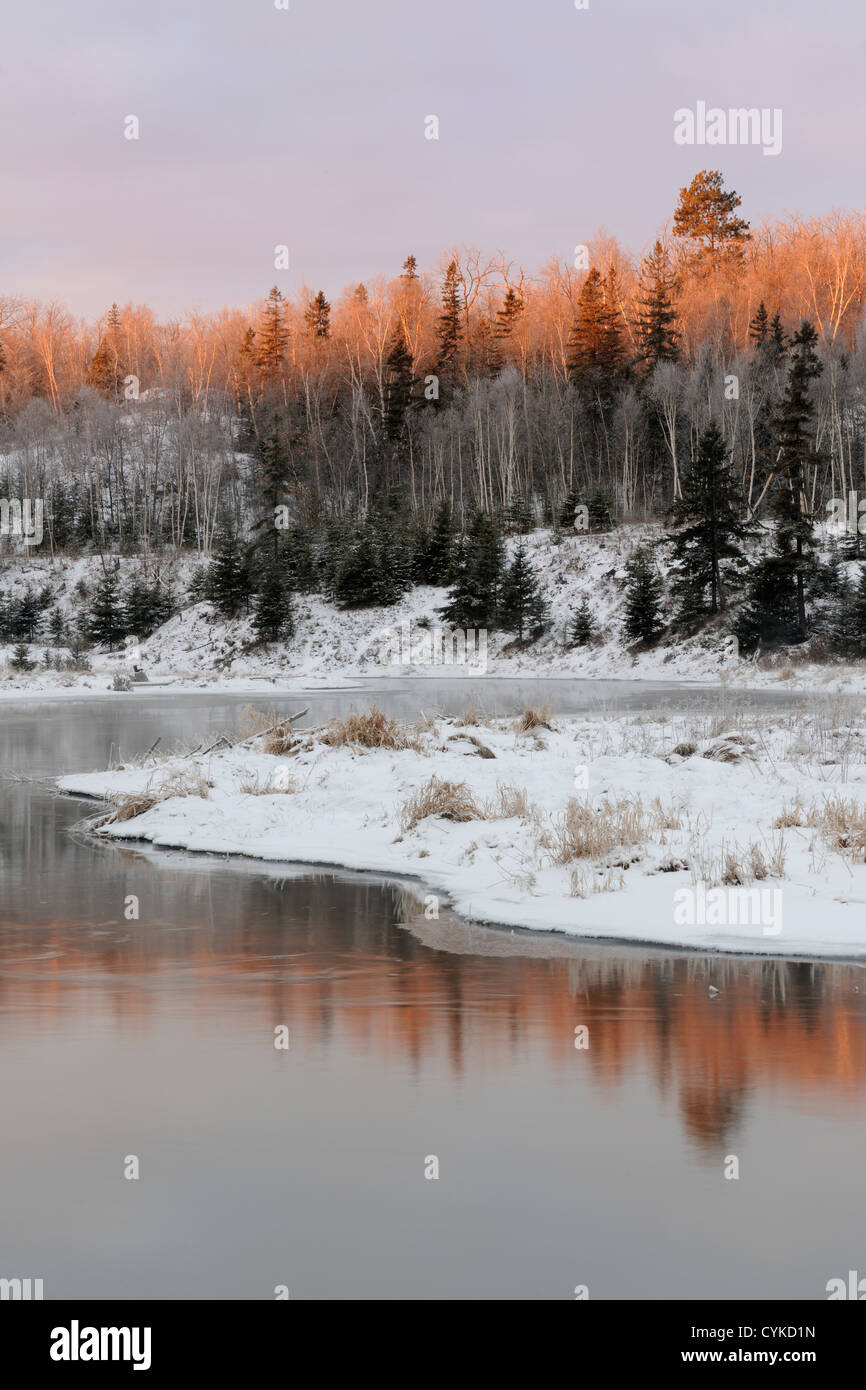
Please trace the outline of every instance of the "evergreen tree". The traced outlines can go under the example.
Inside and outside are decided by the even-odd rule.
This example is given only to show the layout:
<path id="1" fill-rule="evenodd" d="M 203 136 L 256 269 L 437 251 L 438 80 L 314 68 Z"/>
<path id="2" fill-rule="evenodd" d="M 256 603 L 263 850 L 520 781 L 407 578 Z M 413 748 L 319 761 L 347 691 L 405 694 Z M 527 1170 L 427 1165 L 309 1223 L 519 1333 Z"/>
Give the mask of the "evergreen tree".
<path id="1" fill-rule="evenodd" d="M 448 584 L 452 577 L 452 569 L 454 553 L 454 541 L 451 511 L 448 501 L 443 501 L 437 510 L 426 546 L 422 564 L 419 568 L 419 582 L 440 586 Z"/>
<path id="2" fill-rule="evenodd" d="M 487 513 L 479 512 L 474 518 L 469 532 L 457 549 L 454 566 L 454 582 L 446 605 L 438 611 L 451 626 L 459 628 L 493 628 L 498 620 L 505 563 L 505 548 L 497 523 Z"/>
<path id="3" fill-rule="evenodd" d="M 763 299 L 759 305 L 758 309 L 749 324 L 749 336 L 756 348 L 760 349 L 765 343 L 769 329 L 769 316 Z"/>
<path id="4" fill-rule="evenodd" d="M 613 379 L 622 367 L 624 356 L 618 321 L 618 313 L 614 292 L 616 281 L 615 271 L 612 267 L 604 279 L 596 268 L 591 269 L 582 287 L 569 339 L 568 356 L 568 370 L 574 382 L 606 395 Z"/>
<path id="5" fill-rule="evenodd" d="M 458 348 L 463 335 L 463 323 L 459 273 L 456 261 L 452 260 L 447 267 L 442 289 L 442 310 L 438 322 L 438 334 L 439 340 L 437 360 L 439 375 L 446 380 L 451 380 L 456 371 Z"/>
<path id="6" fill-rule="evenodd" d="M 579 603 L 569 627 L 567 640 L 569 646 L 586 646 L 593 642 L 598 632 L 598 626 L 587 598 L 583 598 Z"/>
<path id="7" fill-rule="evenodd" d="M 725 259 L 742 260 L 746 242 L 751 239 L 748 222 L 734 215 L 742 200 L 736 192 L 724 190 L 721 171 L 704 170 L 696 174 L 689 186 L 680 190 L 679 202 L 674 215 L 674 235 L 689 239 L 696 246 L 696 260 L 713 270 Z"/>
<path id="8" fill-rule="evenodd" d="M 114 351 L 105 339 L 101 339 L 97 348 L 88 365 L 85 376 L 85 384 L 111 401 L 117 402 L 121 397 L 125 373 Z"/>
<path id="9" fill-rule="evenodd" d="M 67 637 L 67 626 L 65 618 L 60 609 L 54 609 L 51 614 L 49 628 L 51 639 L 55 646 L 65 646 Z"/>
<path id="10" fill-rule="evenodd" d="M 408 281 L 413 281 L 418 279 L 416 256 L 412 255 L 408 255 L 402 266 L 402 277 Z"/>
<path id="11" fill-rule="evenodd" d="M 500 359 L 506 354 L 511 346 L 513 335 L 524 309 L 524 303 L 521 293 L 512 286 L 508 286 L 501 308 L 496 313 L 495 335 L 497 340 Z"/>
<path id="12" fill-rule="evenodd" d="M 293 637 L 295 627 L 290 588 L 286 578 L 284 567 L 280 556 L 268 551 L 261 563 L 253 612 L 253 627 L 259 639 L 265 642 L 274 642 L 280 639 L 287 639 Z"/>
<path id="13" fill-rule="evenodd" d="M 316 569 L 312 538 L 309 529 L 300 523 L 296 523 L 287 531 L 285 546 L 281 550 L 286 577 L 290 587 L 299 592 L 309 592 L 314 589 L 316 581 Z"/>
<path id="14" fill-rule="evenodd" d="M 829 646 L 832 653 L 843 660 L 866 660 L 866 567 L 861 567 L 858 582 L 854 585 L 845 585 L 833 612 L 829 633 Z"/>
<path id="15" fill-rule="evenodd" d="M 405 415 L 411 403 L 413 379 L 413 359 L 408 347 L 402 329 L 398 329 L 392 339 L 386 362 L 386 391 L 385 396 L 386 432 L 392 443 L 398 441 L 405 429 Z"/>
<path id="16" fill-rule="evenodd" d="M 790 555 L 784 542 L 776 533 L 767 552 L 750 568 L 745 599 L 733 625 L 742 653 L 747 656 L 762 646 L 769 648 L 798 641 L 800 630 L 795 589 L 791 582 Z"/>
<path id="17" fill-rule="evenodd" d="M 499 620 L 499 625 L 507 631 L 515 633 L 522 643 L 526 632 L 534 633 L 544 622 L 546 610 L 539 581 L 527 556 L 525 547 L 522 543 L 517 548 L 514 559 L 506 574 L 502 587 Z"/>
<path id="18" fill-rule="evenodd" d="M 313 338 L 326 339 L 330 337 L 330 305 L 321 289 L 305 309 L 305 320 L 307 331 Z"/>
<path id="19" fill-rule="evenodd" d="M 637 300 L 637 314 L 636 333 L 638 345 L 637 358 L 649 374 L 660 361 L 676 362 L 679 358 L 677 315 L 674 305 L 675 278 L 671 269 L 668 253 L 661 241 L 657 240 L 650 255 L 642 261 Z"/>
<path id="20" fill-rule="evenodd" d="M 608 530 L 612 528 L 614 507 L 610 494 L 603 489 L 596 489 L 591 495 L 587 506 L 589 530 L 593 532 Z"/>
<path id="21" fill-rule="evenodd" d="M 626 567 L 627 575 L 624 611 L 623 634 L 624 640 L 629 643 L 639 641 L 649 645 L 656 643 L 666 627 L 662 618 L 663 586 L 648 552 L 642 547 L 634 552 Z"/>
<path id="22" fill-rule="evenodd" d="M 676 571 L 671 587 L 679 603 L 678 619 L 690 622 L 707 613 L 714 614 L 726 608 L 727 594 L 723 562 L 741 558 L 740 541 L 748 531 L 740 518 L 741 504 L 738 487 L 730 470 L 727 447 L 716 422 L 712 419 L 700 438 L 696 455 L 681 471 L 681 494 L 671 509 L 676 530 L 672 536 Z"/>
<path id="23" fill-rule="evenodd" d="M 221 528 L 214 557 L 208 577 L 208 585 L 211 599 L 222 618 L 231 619 L 237 617 L 241 610 L 247 610 L 252 589 L 248 558 L 233 529 L 226 525 Z"/>
<path id="24" fill-rule="evenodd" d="M 281 376 L 285 365 L 285 354 L 291 336 L 286 323 L 283 297 L 278 287 L 274 286 L 270 291 L 256 331 L 256 364 L 266 378 L 273 379 Z"/>
<path id="25" fill-rule="evenodd" d="M 9 663 L 13 669 L 19 672 L 28 672 L 34 669 L 35 663 L 30 660 L 29 653 L 29 648 L 25 642 L 19 642 L 15 647 Z"/>
<path id="26" fill-rule="evenodd" d="M 108 569 L 97 585 L 87 626 L 88 636 L 96 643 L 108 646 L 109 652 L 124 637 L 124 625 L 122 609 L 119 596 L 119 581 L 116 569 Z"/>
<path id="27" fill-rule="evenodd" d="M 817 462 L 813 442 L 814 406 L 811 399 L 811 384 L 824 370 L 816 352 L 817 333 L 809 321 L 804 321 L 792 341 L 786 388 L 775 419 L 775 440 L 778 453 L 776 464 L 777 481 L 773 501 L 773 510 L 776 520 L 776 557 L 782 570 L 786 568 L 796 589 L 799 641 L 807 638 L 806 588 L 815 571 L 813 548 L 814 521 L 812 516 L 808 480 L 808 468 Z"/>

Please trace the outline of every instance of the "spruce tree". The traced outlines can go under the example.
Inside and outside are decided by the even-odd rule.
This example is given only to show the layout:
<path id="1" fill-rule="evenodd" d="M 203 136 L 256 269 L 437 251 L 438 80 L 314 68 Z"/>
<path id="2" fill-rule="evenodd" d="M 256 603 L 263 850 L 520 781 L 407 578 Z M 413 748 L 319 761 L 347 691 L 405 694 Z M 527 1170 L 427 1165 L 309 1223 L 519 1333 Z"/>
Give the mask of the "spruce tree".
<path id="1" fill-rule="evenodd" d="M 487 513 L 479 512 L 474 518 L 468 534 L 457 547 L 454 564 L 454 581 L 446 604 L 439 611 L 444 620 L 454 627 L 467 629 L 495 627 L 498 620 L 505 563 L 505 548 L 497 523 Z"/>
<path id="2" fill-rule="evenodd" d="M 616 272 L 612 266 L 604 279 L 596 267 L 590 270 L 582 287 L 568 343 L 568 370 L 573 381 L 606 397 L 615 377 L 624 363 L 624 352 L 620 335 L 616 297 Z"/>
<path id="3" fill-rule="evenodd" d="M 700 438 L 694 459 L 685 465 L 680 476 L 682 495 L 674 502 L 672 513 L 675 529 L 672 537 L 676 571 L 671 588 L 679 603 L 678 618 L 690 623 L 707 613 L 714 614 L 727 607 L 727 586 L 724 562 L 742 558 L 739 542 L 747 533 L 747 526 L 741 519 L 742 502 L 729 463 L 727 446 L 716 422 L 711 420 Z"/>
<path id="4" fill-rule="evenodd" d="M 305 322 L 307 331 L 313 338 L 326 339 L 330 336 L 330 305 L 321 289 L 308 305 L 305 311 Z"/>
<path id="5" fill-rule="evenodd" d="M 212 601 L 220 615 L 227 619 L 233 619 L 243 610 L 247 610 L 251 593 L 251 579 L 247 556 L 234 530 L 225 524 L 220 530 L 215 554 L 208 577 L 208 586 Z"/>
<path id="6" fill-rule="evenodd" d="M 452 260 L 447 267 L 442 289 L 442 311 L 439 316 L 438 325 L 438 344 L 437 363 L 439 376 L 450 382 L 456 374 L 458 350 L 463 334 L 463 317 L 460 288 L 460 277 L 456 261 Z"/>
<path id="7" fill-rule="evenodd" d="M 828 637 L 830 650 L 836 656 L 845 660 L 866 660 L 866 567 L 861 567 L 858 582 L 854 585 L 846 585 L 837 601 L 832 615 Z"/>
<path id="8" fill-rule="evenodd" d="M 533 633 L 543 624 L 546 611 L 539 581 L 526 553 L 525 545 L 521 544 L 517 548 L 514 559 L 506 574 L 502 587 L 499 618 L 499 624 L 504 630 L 515 633 L 522 643 L 527 632 Z"/>
<path id="9" fill-rule="evenodd" d="M 29 648 L 25 642 L 19 642 L 14 649 L 10 661 L 10 666 L 15 670 L 19 672 L 28 672 L 34 670 L 35 664 L 30 660 L 29 653 Z"/>
<path id="10" fill-rule="evenodd" d="M 285 366 L 285 355 L 291 335 L 286 324 L 284 300 L 278 287 L 274 286 L 270 291 L 255 334 L 256 364 L 266 378 L 272 379 L 281 376 Z"/>
<path id="11" fill-rule="evenodd" d="M 269 642 L 291 638 L 295 627 L 290 588 L 287 580 L 283 563 L 280 556 L 268 551 L 261 560 L 258 578 L 258 586 L 253 608 L 253 628 L 260 641 Z"/>
<path id="12" fill-rule="evenodd" d="M 749 337 L 756 348 L 760 349 L 765 343 L 769 329 L 769 316 L 763 299 L 749 325 Z"/>
<path id="13" fill-rule="evenodd" d="M 814 446 L 814 407 L 811 397 L 811 384 L 821 373 L 823 368 L 816 351 L 817 333 L 809 321 L 804 321 L 792 341 L 786 388 L 774 422 L 777 453 L 776 469 L 777 479 L 772 506 L 776 522 L 777 558 L 784 569 L 786 563 L 792 584 L 796 589 L 799 641 L 807 638 L 806 588 L 816 569 L 813 551 L 814 529 L 808 481 L 808 468 L 817 462 Z"/>
<path id="14" fill-rule="evenodd" d="M 584 597 L 579 603 L 568 629 L 567 641 L 569 646 L 583 646 L 590 645 L 598 634 L 598 626 L 587 598 Z"/>
<path id="15" fill-rule="evenodd" d="M 626 567 L 627 575 L 624 610 L 623 633 L 624 640 L 628 643 L 640 641 L 650 646 L 657 642 L 665 628 L 662 613 L 664 592 L 662 582 L 656 571 L 649 553 L 643 548 L 638 548 L 630 559 Z"/>
<path id="16" fill-rule="evenodd" d="M 638 288 L 636 333 L 637 341 L 637 359 L 649 374 L 660 361 L 676 362 L 679 358 L 677 315 L 673 298 L 676 284 L 668 253 L 661 241 L 657 240 L 651 253 L 642 261 Z"/>
<path id="17" fill-rule="evenodd" d="M 123 637 L 125 632 L 122 609 L 119 596 L 119 583 L 117 571 L 109 568 L 98 583 L 87 625 L 87 633 L 94 642 L 108 646 L 110 652 Z"/>
<path id="18" fill-rule="evenodd" d="M 419 569 L 420 582 L 440 586 L 448 584 L 452 577 L 452 568 L 454 553 L 454 541 L 452 519 L 450 506 L 447 501 L 443 501 L 437 510 L 426 546 L 423 562 Z"/>
<path id="19" fill-rule="evenodd" d="M 392 443 L 397 442 L 405 430 L 405 416 L 411 403 L 413 379 L 413 360 L 402 329 L 398 329 L 392 339 L 386 361 L 385 422 L 387 436 Z"/>

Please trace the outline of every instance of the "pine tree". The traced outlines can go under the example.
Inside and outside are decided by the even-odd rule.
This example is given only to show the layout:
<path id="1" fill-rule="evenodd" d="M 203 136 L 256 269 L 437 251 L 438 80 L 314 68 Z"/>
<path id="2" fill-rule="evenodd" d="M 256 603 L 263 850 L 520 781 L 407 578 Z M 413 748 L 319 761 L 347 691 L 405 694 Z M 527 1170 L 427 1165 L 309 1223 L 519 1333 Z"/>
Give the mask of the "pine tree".
<path id="1" fill-rule="evenodd" d="M 514 559 L 506 574 L 502 587 L 499 620 L 499 625 L 507 631 L 515 633 L 521 643 L 527 631 L 534 633 L 544 622 L 546 610 L 539 581 L 527 556 L 525 547 L 522 543 L 517 548 Z"/>
<path id="2" fill-rule="evenodd" d="M 406 412 L 411 404 L 413 380 L 413 360 L 402 329 L 398 329 L 392 339 L 386 362 L 386 390 L 385 394 L 386 432 L 392 443 L 398 440 L 404 432 Z"/>
<path id="3" fill-rule="evenodd" d="M 636 357 L 649 374 L 660 361 L 677 362 L 679 357 L 677 314 L 674 304 L 676 283 L 667 250 L 661 241 L 657 239 L 651 253 L 642 261 L 638 288 L 636 334 L 638 347 Z"/>
<path id="4" fill-rule="evenodd" d="M 286 323 L 283 297 L 278 287 L 274 286 L 270 291 L 255 334 L 256 364 L 266 378 L 273 379 L 281 376 L 285 365 L 285 355 L 290 339 L 290 334 Z"/>
<path id="5" fill-rule="evenodd" d="M 777 557 L 783 569 L 787 558 L 787 568 L 796 591 L 799 641 L 807 638 L 806 587 L 814 572 L 813 538 L 814 524 L 810 509 L 808 469 L 817 462 L 813 441 L 814 406 L 810 396 L 811 384 L 821 373 L 823 368 L 816 351 L 817 333 L 809 321 L 804 321 L 792 341 L 787 384 L 775 421 L 775 441 L 778 453 L 776 465 L 777 482 L 773 500 L 773 510 L 776 520 Z"/>
<path id="6" fill-rule="evenodd" d="M 757 349 L 761 348 L 766 340 L 769 328 L 769 316 L 763 299 L 749 325 L 749 337 Z"/>
<path id="7" fill-rule="evenodd" d="M 640 547 L 632 556 L 627 565 L 627 581 L 625 595 L 623 634 L 624 640 L 629 643 L 639 641 L 648 645 L 654 644 L 662 634 L 665 626 L 662 615 L 663 596 L 663 586 L 647 551 Z"/>
<path id="8" fill-rule="evenodd" d="M 437 363 L 440 376 L 446 380 L 451 380 L 456 370 L 458 349 L 463 335 L 463 323 L 459 273 L 456 261 L 452 260 L 447 267 L 442 289 L 442 310 L 438 322 L 438 331 L 439 341 Z"/>
<path id="9" fill-rule="evenodd" d="M 514 332 L 524 310 L 524 302 L 521 294 L 512 286 L 508 286 L 501 308 L 496 312 L 495 334 L 497 341 L 499 359 L 507 355 L 511 347 Z"/>
<path id="10" fill-rule="evenodd" d="M 94 642 L 108 646 L 109 652 L 124 636 L 123 615 L 119 595 L 119 583 L 117 571 L 109 568 L 98 583 L 87 625 L 87 633 Z"/>
<path id="11" fill-rule="evenodd" d="M 866 660 L 866 567 L 861 567 L 857 585 L 846 585 L 839 597 L 832 616 L 829 633 L 829 646 L 832 653 L 843 660 Z"/>
<path id="12" fill-rule="evenodd" d="M 614 505 L 610 495 L 605 489 L 596 489 L 591 495 L 587 505 L 589 529 L 593 532 L 608 530 L 613 526 Z"/>
<path id="13" fill-rule="evenodd" d="M 11 668 L 19 672 L 28 672 L 34 670 L 35 664 L 30 660 L 29 653 L 29 648 L 27 644 L 23 642 L 19 642 L 14 648 L 10 661 Z"/>
<path id="14" fill-rule="evenodd" d="M 55 646 L 60 647 L 66 645 L 67 631 L 67 626 L 65 618 L 61 610 L 59 608 L 52 611 L 50 619 L 49 628 L 51 639 Z"/>
<path id="15" fill-rule="evenodd" d="M 469 533 L 458 546 L 454 563 L 454 581 L 447 603 L 438 612 L 453 627 L 468 629 L 477 628 L 493 628 L 498 621 L 505 562 L 505 547 L 497 524 L 487 513 L 478 512 L 473 520 Z"/>
<path id="16" fill-rule="evenodd" d="M 436 513 L 423 556 L 417 571 L 419 582 L 441 587 L 451 581 L 454 552 L 454 539 L 450 505 L 446 501 L 441 503 Z"/>
<path id="17" fill-rule="evenodd" d="M 120 399 L 125 375 L 114 351 L 105 339 L 101 339 L 97 348 L 88 365 L 85 376 L 85 384 L 115 403 Z"/>
<path id="18" fill-rule="evenodd" d="M 615 270 L 612 266 L 604 279 L 596 268 L 591 269 L 582 287 L 568 343 L 568 368 L 571 378 L 576 384 L 593 390 L 606 402 L 609 397 L 611 388 L 624 363 L 624 355 L 619 326 L 617 302 L 617 279 Z"/>
<path id="19" fill-rule="evenodd" d="M 579 603 L 569 627 L 567 640 L 569 646 L 583 646 L 590 645 L 594 640 L 598 632 L 598 626 L 587 598 L 583 598 Z"/>
<path id="20" fill-rule="evenodd" d="M 745 599 L 733 625 L 742 653 L 747 656 L 762 647 L 769 647 L 798 642 L 800 630 L 795 589 L 791 582 L 790 555 L 777 533 L 773 538 L 769 551 L 754 564 L 749 572 Z"/>
<path id="21" fill-rule="evenodd" d="M 224 524 L 219 535 L 215 555 L 208 577 L 208 586 L 214 606 L 223 618 L 230 619 L 237 617 L 241 610 L 247 610 L 251 593 L 251 579 L 247 557 L 233 529 Z"/>
<path id="22" fill-rule="evenodd" d="M 411 281 L 418 279 L 416 256 L 410 254 L 403 263 L 402 270 L 402 278 Z"/>
<path id="23" fill-rule="evenodd" d="M 295 627 L 290 588 L 280 556 L 268 551 L 261 563 L 253 612 L 253 627 L 260 641 L 269 642 L 291 638 L 294 634 Z"/>
<path id="24" fill-rule="evenodd" d="M 746 242 L 751 239 L 748 222 L 734 215 L 742 200 L 736 192 L 724 190 L 721 171 L 704 170 L 696 174 L 689 186 L 680 190 L 679 202 L 674 215 L 674 235 L 689 239 L 696 246 L 696 259 L 708 268 L 715 269 L 726 259 L 736 261 L 742 259 Z"/>
<path id="25" fill-rule="evenodd" d="M 741 519 L 741 497 L 729 465 L 727 445 L 715 421 L 711 420 L 699 440 L 696 455 L 681 471 L 681 495 L 674 503 L 672 510 L 675 529 L 672 537 L 676 571 L 672 584 L 673 593 L 679 601 L 679 621 L 691 622 L 707 613 L 714 614 L 727 607 L 727 588 L 723 562 L 742 558 L 739 541 L 747 534 L 747 526 Z"/>
<path id="26" fill-rule="evenodd" d="M 305 320 L 307 331 L 313 338 L 326 339 L 330 337 L 330 305 L 321 289 L 305 309 Z"/>

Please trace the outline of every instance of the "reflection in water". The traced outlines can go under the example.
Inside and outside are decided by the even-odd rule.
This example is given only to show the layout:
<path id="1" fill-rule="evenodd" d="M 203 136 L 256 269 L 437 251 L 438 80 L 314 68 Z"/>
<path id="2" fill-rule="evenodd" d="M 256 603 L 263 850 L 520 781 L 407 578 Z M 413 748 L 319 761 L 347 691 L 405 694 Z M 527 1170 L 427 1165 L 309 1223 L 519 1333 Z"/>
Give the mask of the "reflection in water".
<path id="1" fill-rule="evenodd" d="M 370 879 L 93 843 L 72 830 L 87 806 L 54 796 L 46 784 L 10 781 L 0 787 L 0 1160 L 0 1273 L 45 1277 L 47 1297 L 271 1297 L 276 1282 L 290 1282 L 293 1297 L 568 1297 L 575 1283 L 588 1280 L 594 1297 L 822 1297 L 825 1280 L 862 1262 L 861 1182 L 866 1153 L 864 972 L 861 966 L 699 955 L 568 940 L 425 919 L 413 891 Z M 166 731 L 167 705 L 0 709 L 0 765 L 31 776 L 75 766 L 104 766 L 112 745 L 133 752 Z M 172 732 L 182 737 L 231 723 L 224 703 L 171 709 Z M 125 1153 L 141 1155 L 142 1181 L 128 1185 L 118 1176 Z M 430 1152 L 442 1158 L 442 1181 L 425 1183 L 422 1160 Z M 279 1058 L 271 1040 L 278 1024 L 290 1026 L 291 1051 Z M 742 1180 L 729 1184 L 721 1174 L 729 1152 L 742 1159 Z M 138 896 L 140 920 L 125 920 L 124 901 Z M 578 1024 L 589 1029 L 589 1049 L 573 1046 Z"/>
<path id="2" fill-rule="evenodd" d="M 427 922 L 413 893 L 355 876 L 354 881 L 323 873 L 280 881 L 263 876 L 259 862 L 240 872 L 179 856 L 149 856 L 163 871 L 133 849 L 98 846 L 90 851 L 99 863 L 72 921 L 37 921 L 39 904 L 19 903 L 6 913 L 0 945 L 0 1037 L 23 1016 L 60 1035 L 76 1017 L 108 1012 L 117 1031 L 155 1032 L 165 1010 L 193 1009 L 203 1027 L 223 1028 L 227 1011 L 235 1028 L 268 1030 L 274 1018 L 289 1018 L 305 1046 L 327 1054 L 350 1037 L 354 1054 L 384 1061 L 403 1053 L 419 1082 L 428 1071 L 460 1081 L 528 1054 L 543 1057 L 551 1082 L 573 1065 L 575 1025 L 589 1027 L 586 1068 L 598 1088 L 617 1088 L 632 1074 L 650 1078 L 660 1095 L 674 1094 L 690 1137 L 713 1150 L 730 1141 L 761 1092 L 811 1094 L 856 1108 L 866 1092 L 866 1024 L 859 966 L 695 955 L 570 943 Z M 124 922 L 118 908 L 135 891 L 144 905 L 145 922 Z M 472 941 L 473 954 L 440 948 L 437 934 L 451 944 L 462 935 Z"/>

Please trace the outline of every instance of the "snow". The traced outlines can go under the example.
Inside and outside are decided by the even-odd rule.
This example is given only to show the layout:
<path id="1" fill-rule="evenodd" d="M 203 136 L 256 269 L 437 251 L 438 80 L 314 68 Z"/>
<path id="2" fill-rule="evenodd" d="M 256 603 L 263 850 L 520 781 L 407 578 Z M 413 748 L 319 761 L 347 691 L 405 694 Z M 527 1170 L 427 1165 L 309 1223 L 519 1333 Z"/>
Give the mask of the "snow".
<path id="1" fill-rule="evenodd" d="M 659 528 L 632 525 L 606 535 L 565 535 L 558 545 L 545 530 L 521 538 L 540 578 L 551 615 L 550 628 L 538 641 L 522 649 L 507 633 L 488 634 L 484 674 L 495 679 L 531 676 L 680 681 L 740 688 L 866 693 L 866 663 L 792 664 L 784 653 L 766 666 L 730 655 L 725 621 L 697 636 L 641 652 L 628 651 L 620 640 L 623 568 L 635 544 L 660 539 Z M 346 684 L 361 676 L 479 677 L 478 664 L 424 664 L 423 660 L 383 661 L 389 633 L 399 642 L 407 624 L 415 653 L 440 622 L 437 612 L 445 600 L 446 590 L 419 586 L 391 607 L 342 611 L 318 596 L 296 596 L 296 635 L 291 642 L 258 647 L 248 618 L 231 623 L 220 620 L 208 603 L 190 605 L 141 644 L 141 663 L 155 690 L 161 683 L 175 691 L 203 688 L 253 693 L 278 683 L 281 689 L 301 688 L 325 680 L 331 685 Z M 114 673 L 128 668 L 125 652 L 91 652 L 92 671 L 79 673 L 39 669 L 29 674 L 14 673 L 8 666 L 12 648 L 0 646 L 0 699 L 74 690 L 80 695 L 110 690 Z M 8 558 L 0 570 L 0 589 L 22 593 L 26 583 L 37 589 L 50 583 L 56 604 L 72 615 L 83 602 L 73 587 L 82 577 L 95 584 L 101 571 L 98 557 L 55 561 L 36 555 Z M 588 597 L 601 629 L 597 646 L 567 649 L 564 635 L 579 601 Z M 161 561 L 162 573 L 182 596 L 198 558 L 186 554 Z M 31 648 L 31 660 L 39 660 L 49 642 L 42 639 Z M 123 579 L 138 562 L 124 558 L 121 569 Z M 667 560 L 664 546 L 655 551 L 662 568 Z M 518 540 L 508 541 L 512 554 Z"/>
<path id="2" fill-rule="evenodd" d="M 664 945 L 773 956 L 866 958 L 866 838 L 858 851 L 841 849 L 815 827 L 776 824 L 787 805 L 823 806 L 827 797 L 843 797 L 862 819 L 866 800 L 866 741 L 860 700 L 855 709 L 738 716 L 733 728 L 710 716 L 555 719 L 555 728 L 521 733 L 515 721 L 496 720 L 468 727 L 453 719 L 432 720 L 416 731 L 417 748 L 385 749 L 327 745 L 318 733 L 302 735 L 291 756 L 267 755 L 257 743 L 112 770 L 63 776 L 57 784 L 67 793 L 104 799 L 156 791 L 171 777 L 204 778 L 206 795 L 171 795 L 134 818 L 105 825 L 97 833 L 177 849 L 246 856 L 265 861 L 339 866 L 419 882 L 440 899 L 444 930 L 445 902 L 464 920 L 610 940 L 625 939 Z M 629 800 L 649 814 L 657 797 L 662 814 L 642 843 L 612 846 L 566 864 L 555 862 L 556 832 L 571 798 L 593 810 L 593 826 L 602 823 L 604 804 Z M 497 803 L 501 787 L 526 789 L 526 810 L 460 822 L 429 815 L 408 829 L 400 809 L 432 777 L 464 785 L 480 803 Z M 737 884 L 720 882 L 726 856 L 750 864 L 751 845 L 768 866 L 767 876 Z M 474 736 L 495 755 L 483 758 L 464 735 Z M 751 890 L 752 915 L 737 908 Z M 696 920 L 684 920 L 683 903 L 691 904 Z"/>

